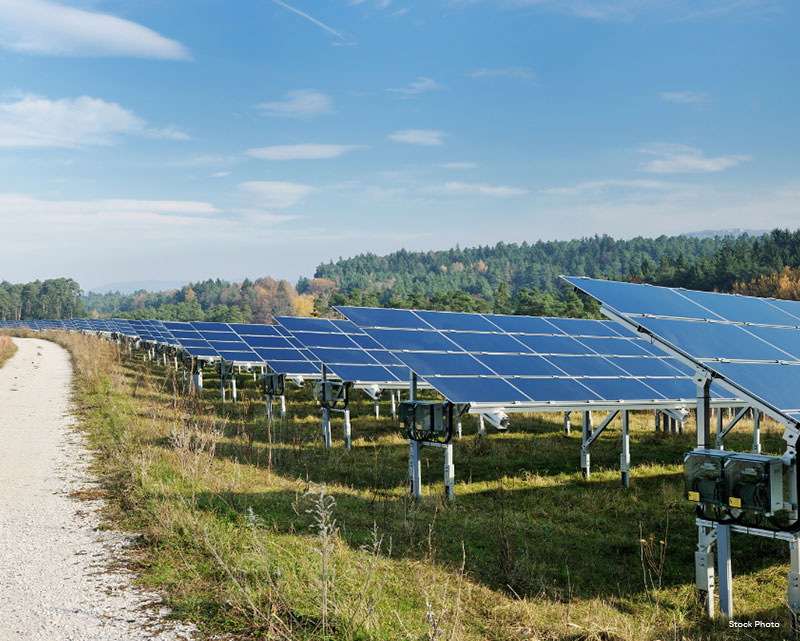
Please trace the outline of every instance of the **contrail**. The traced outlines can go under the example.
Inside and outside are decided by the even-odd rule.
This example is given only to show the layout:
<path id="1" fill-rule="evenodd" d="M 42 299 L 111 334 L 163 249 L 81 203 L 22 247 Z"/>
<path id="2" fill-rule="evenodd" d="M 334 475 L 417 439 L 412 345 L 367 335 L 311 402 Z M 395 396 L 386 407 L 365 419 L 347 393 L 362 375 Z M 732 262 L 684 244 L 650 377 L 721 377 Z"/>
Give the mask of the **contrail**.
<path id="1" fill-rule="evenodd" d="M 282 0 L 272 0 L 277 4 L 301 16 L 320 27 L 332 34 L 343 41 L 348 42 L 347 38 L 337 31 L 306 13 L 288 4 Z"/>

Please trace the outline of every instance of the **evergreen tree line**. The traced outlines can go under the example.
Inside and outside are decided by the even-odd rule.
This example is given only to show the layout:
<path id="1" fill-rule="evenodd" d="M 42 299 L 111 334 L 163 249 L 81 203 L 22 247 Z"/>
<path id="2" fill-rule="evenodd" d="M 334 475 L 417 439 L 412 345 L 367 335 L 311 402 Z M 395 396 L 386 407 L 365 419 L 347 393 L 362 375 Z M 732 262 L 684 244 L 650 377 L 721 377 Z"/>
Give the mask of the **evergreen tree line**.
<path id="1" fill-rule="evenodd" d="M 76 281 L 66 278 L 38 280 L 24 284 L 15 284 L 5 281 L 0 282 L 0 320 L 16 320 L 56 319 L 85 316 L 86 310 L 81 299 L 81 287 Z"/>

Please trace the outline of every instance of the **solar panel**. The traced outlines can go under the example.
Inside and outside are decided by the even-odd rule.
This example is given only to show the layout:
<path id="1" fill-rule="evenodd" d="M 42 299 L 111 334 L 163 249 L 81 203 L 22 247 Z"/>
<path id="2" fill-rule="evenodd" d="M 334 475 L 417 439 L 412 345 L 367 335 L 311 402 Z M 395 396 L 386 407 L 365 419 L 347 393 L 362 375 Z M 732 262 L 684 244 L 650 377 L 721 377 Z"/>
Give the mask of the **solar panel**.
<path id="1" fill-rule="evenodd" d="M 205 322 L 190 322 L 189 325 L 200 334 L 201 338 L 207 341 L 210 346 L 217 352 L 223 361 L 234 364 L 249 365 L 256 365 L 261 364 L 265 361 L 226 323 Z"/>
<path id="2" fill-rule="evenodd" d="M 409 371 L 404 365 L 373 339 L 368 336 L 353 323 L 348 321 L 292 317 L 276 317 L 276 321 L 318 360 L 325 365 L 328 371 L 341 380 L 362 385 L 377 385 L 383 387 L 396 387 L 408 385 Z"/>
<path id="3" fill-rule="evenodd" d="M 337 309 L 425 381 L 454 403 L 484 403 L 507 407 L 516 404 L 534 407 L 585 404 L 616 406 L 626 402 L 637 402 L 644 407 L 673 406 L 695 401 L 696 389 L 684 371 L 673 366 L 676 359 L 654 352 L 645 341 L 608 321 L 473 314 L 462 313 L 342 307 Z M 720 397 L 716 387 L 713 395 Z"/>
<path id="4" fill-rule="evenodd" d="M 321 366 L 307 351 L 302 349 L 297 342 L 283 334 L 279 326 L 271 325 L 241 324 L 231 324 L 230 326 L 252 351 L 276 373 L 285 375 L 291 378 L 317 378 L 321 376 Z"/>
<path id="5" fill-rule="evenodd" d="M 797 391 L 800 387 L 800 302 L 789 301 L 606 281 L 585 278 L 563 277 L 567 282 L 600 301 L 607 312 L 654 336 L 679 353 L 713 371 L 734 389 L 795 421 L 800 405 Z"/>

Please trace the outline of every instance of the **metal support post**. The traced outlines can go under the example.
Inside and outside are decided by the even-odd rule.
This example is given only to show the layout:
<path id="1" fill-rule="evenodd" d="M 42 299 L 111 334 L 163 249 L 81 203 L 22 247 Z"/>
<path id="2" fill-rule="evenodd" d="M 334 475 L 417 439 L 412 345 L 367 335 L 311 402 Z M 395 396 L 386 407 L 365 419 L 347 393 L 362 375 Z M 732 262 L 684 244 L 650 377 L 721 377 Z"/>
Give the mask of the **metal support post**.
<path id="1" fill-rule="evenodd" d="M 685 427 L 684 420 L 683 422 L 682 420 L 678 422 L 678 431 L 680 435 L 683 435 L 684 433 Z"/>
<path id="2" fill-rule="evenodd" d="M 223 405 L 226 401 L 225 378 L 225 377 L 221 366 L 220 371 L 220 382 L 221 398 Z"/>
<path id="3" fill-rule="evenodd" d="M 378 392 L 375 397 L 374 402 L 374 415 L 375 419 L 379 419 L 380 417 L 380 392 Z"/>
<path id="4" fill-rule="evenodd" d="M 669 417 L 670 429 L 670 433 L 674 435 L 675 434 L 677 433 L 677 420 L 673 417 Z"/>
<path id="5" fill-rule="evenodd" d="M 654 415 L 655 431 L 658 432 L 660 428 L 660 414 L 659 410 L 654 410 Z"/>
<path id="6" fill-rule="evenodd" d="M 286 417 L 286 402 L 285 397 L 282 393 L 279 398 L 280 398 L 280 414 L 282 419 Z"/>
<path id="7" fill-rule="evenodd" d="M 570 435 L 571 431 L 570 414 L 569 412 L 564 412 L 564 430 L 566 435 Z"/>
<path id="8" fill-rule="evenodd" d="M 236 378 L 235 374 L 233 374 L 231 380 L 231 394 L 232 402 L 236 403 L 237 401 L 237 387 Z"/>
<path id="9" fill-rule="evenodd" d="M 695 554 L 696 578 L 696 584 L 700 601 L 704 603 L 707 616 L 712 618 L 715 613 L 715 587 L 714 554 L 710 551 L 716 539 L 716 529 L 712 526 L 698 525 L 698 548 Z"/>
<path id="10" fill-rule="evenodd" d="M 732 577 L 731 558 L 730 525 L 722 524 L 717 524 L 716 528 L 717 532 L 717 571 L 719 578 L 719 604 L 720 614 L 728 619 L 733 616 L 732 593 Z"/>
<path id="11" fill-rule="evenodd" d="M 452 500 L 454 496 L 454 480 L 453 445 L 451 441 L 444 446 L 444 474 L 445 496 L 447 500 Z"/>
<path id="12" fill-rule="evenodd" d="M 706 448 L 711 445 L 710 428 L 710 393 L 711 377 L 703 370 L 697 370 L 694 378 L 697 389 L 697 406 L 696 410 L 697 432 L 697 447 L 702 448 Z"/>
<path id="13" fill-rule="evenodd" d="M 761 412 L 753 407 L 753 423 L 754 427 L 753 436 L 753 453 L 758 454 L 762 453 L 761 452 L 760 425 L 760 418 Z"/>
<path id="14" fill-rule="evenodd" d="M 331 422 L 330 412 L 328 408 L 323 408 L 322 413 L 322 434 L 326 449 L 331 447 L 331 429 L 330 420 Z"/>
<path id="15" fill-rule="evenodd" d="M 661 427 L 661 431 L 665 434 L 669 432 L 669 422 L 670 418 L 667 414 L 666 412 L 661 412 L 662 423 Z"/>
<path id="16" fill-rule="evenodd" d="M 176 355 L 174 358 L 174 366 L 176 373 L 178 370 L 178 359 Z"/>
<path id="17" fill-rule="evenodd" d="M 396 396 L 395 390 L 390 390 L 390 397 L 391 417 L 393 421 L 397 420 Z"/>
<path id="18" fill-rule="evenodd" d="M 462 436 L 462 420 L 460 415 L 459 414 L 456 418 L 456 428 L 455 433 L 456 437 L 460 439 Z"/>
<path id="19" fill-rule="evenodd" d="M 347 451 L 351 451 L 351 430 L 350 411 L 347 407 L 344 411 L 344 436 L 345 444 Z"/>
<path id="20" fill-rule="evenodd" d="M 266 398 L 266 403 L 265 405 L 267 418 L 271 421 L 273 417 L 273 397 L 267 393 Z"/>
<path id="21" fill-rule="evenodd" d="M 788 604 L 791 611 L 791 624 L 793 633 L 797 636 L 800 619 L 800 539 L 796 537 L 790 543 L 790 570 L 788 574 Z"/>
<path id="22" fill-rule="evenodd" d="M 193 373 L 193 382 L 196 394 L 197 393 L 201 392 L 203 388 L 203 381 L 202 370 L 198 366 Z"/>
<path id="23" fill-rule="evenodd" d="M 587 441 L 590 435 L 589 430 L 589 422 L 590 412 L 584 410 L 583 414 L 582 429 L 581 467 L 583 475 L 587 480 L 590 478 L 590 455 L 588 450 Z"/>
<path id="24" fill-rule="evenodd" d="M 485 438 L 486 435 L 485 424 L 484 420 L 483 415 L 479 415 L 479 425 L 478 434 L 480 438 Z"/>
<path id="25" fill-rule="evenodd" d="M 410 491 L 413 498 L 417 499 L 421 498 L 421 462 L 419 454 L 420 452 L 420 442 L 409 439 L 410 450 L 409 463 L 409 475 Z"/>
<path id="26" fill-rule="evenodd" d="M 628 410 L 623 410 L 622 415 L 622 452 L 620 456 L 620 467 L 622 483 L 625 488 L 629 488 L 630 478 L 629 479 L 630 461 L 630 450 L 629 427 L 628 418 L 629 420 L 629 414 Z"/>
<path id="27" fill-rule="evenodd" d="M 717 417 L 716 436 L 715 443 L 716 449 L 724 450 L 723 435 L 723 415 L 722 408 L 717 408 Z"/>

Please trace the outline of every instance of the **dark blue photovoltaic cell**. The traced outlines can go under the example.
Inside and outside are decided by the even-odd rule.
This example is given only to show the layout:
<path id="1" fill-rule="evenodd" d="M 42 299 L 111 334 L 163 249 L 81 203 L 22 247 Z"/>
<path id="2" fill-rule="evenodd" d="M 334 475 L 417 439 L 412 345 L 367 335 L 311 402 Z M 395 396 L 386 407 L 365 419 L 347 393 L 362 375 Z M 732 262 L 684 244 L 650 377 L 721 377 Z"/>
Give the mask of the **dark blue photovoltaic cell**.
<path id="1" fill-rule="evenodd" d="M 619 337 L 619 334 L 614 326 L 606 321 L 579 319 L 548 318 L 549 322 L 569 335 L 574 336 L 596 336 Z"/>
<path id="2" fill-rule="evenodd" d="M 362 330 L 349 320 L 331 319 L 330 321 L 339 331 L 350 334 L 353 333 L 358 334 L 362 334 Z"/>
<path id="3" fill-rule="evenodd" d="M 214 349 L 210 347 L 200 347 L 188 346 L 182 345 L 183 349 L 192 356 L 199 357 L 217 357 L 218 355 Z"/>
<path id="4" fill-rule="evenodd" d="M 200 347 L 211 348 L 210 344 L 206 341 L 201 339 L 184 339 L 179 343 L 183 347 Z"/>
<path id="5" fill-rule="evenodd" d="M 623 314 L 644 314 L 685 318 L 708 318 L 708 313 L 697 305 L 679 294 L 669 289 L 645 285 L 595 280 L 578 277 L 563 277 L 566 281 L 599 300 L 604 304 Z"/>
<path id="6" fill-rule="evenodd" d="M 238 340 L 239 337 L 233 332 L 225 332 L 215 331 L 199 330 L 199 332 L 204 339 L 210 341 L 225 341 Z"/>
<path id="7" fill-rule="evenodd" d="M 766 299 L 771 305 L 781 310 L 797 319 L 794 323 L 795 326 L 800 326 L 800 302 L 780 299 Z"/>
<path id="8" fill-rule="evenodd" d="M 718 316 L 730 321 L 752 323 L 792 326 L 797 326 L 800 320 L 772 305 L 767 301 L 759 298 L 679 289 L 678 292 L 710 311 L 700 318 L 714 318 Z"/>
<path id="9" fill-rule="evenodd" d="M 477 332 L 487 332 L 496 331 L 496 328 L 488 321 L 477 314 L 468 314 L 447 312 L 425 311 L 416 311 L 417 316 L 428 323 L 436 329 L 445 330 L 455 330 Z"/>
<path id="10" fill-rule="evenodd" d="M 453 403 L 479 403 L 486 402 L 502 404 L 510 404 L 516 402 L 523 402 L 529 400 L 519 391 L 503 380 L 496 378 L 456 378 L 439 377 L 429 379 L 430 383 L 435 386 L 436 390 Z"/>
<path id="11" fill-rule="evenodd" d="M 469 354 L 459 354 L 403 353 L 402 358 L 403 362 L 420 376 L 487 376 L 493 373 Z"/>
<path id="12" fill-rule="evenodd" d="M 365 334 L 348 334 L 351 340 L 363 349 L 384 350 L 384 348 L 373 338 Z"/>
<path id="13" fill-rule="evenodd" d="M 776 407 L 786 410 L 793 410 L 800 409 L 800 397 L 797 392 L 800 388 L 800 365 L 796 365 L 764 363 L 713 363 L 712 368 L 733 382 L 764 401 Z"/>
<path id="14" fill-rule="evenodd" d="M 256 336 L 263 335 L 270 336 L 277 335 L 278 333 L 274 325 L 247 324 L 231 323 L 229 325 L 232 330 L 241 336 Z"/>
<path id="15" fill-rule="evenodd" d="M 577 381 L 570 378 L 532 378 L 528 379 L 514 379 L 513 384 L 534 401 L 577 402 L 592 400 L 600 400 L 599 396 Z"/>
<path id="16" fill-rule="evenodd" d="M 792 361 L 796 361 L 800 360 L 800 332 L 796 329 L 749 326 L 745 328 L 746 331 L 788 353 L 782 360 Z"/>
<path id="17" fill-rule="evenodd" d="M 280 324 L 292 333 L 308 331 L 312 332 L 317 331 L 331 332 L 336 330 L 335 326 L 327 319 L 296 317 L 287 317 L 283 316 L 279 318 Z"/>
<path id="18" fill-rule="evenodd" d="M 623 370 L 629 375 L 642 377 L 647 376 L 673 377 L 678 376 L 682 376 L 683 372 L 678 371 L 665 362 L 667 359 L 631 357 L 607 357 L 609 361 Z"/>
<path id="19" fill-rule="evenodd" d="M 788 358 L 786 354 L 768 345 L 738 326 L 724 323 L 714 323 L 693 321 L 642 318 L 641 323 L 659 337 L 697 358 L 712 358 L 766 360 L 780 360 Z"/>
<path id="20" fill-rule="evenodd" d="M 369 353 L 375 360 L 384 365 L 402 365 L 402 362 L 395 356 L 390 352 L 386 350 L 370 350 Z"/>
<path id="21" fill-rule="evenodd" d="M 581 337 L 576 340 L 585 345 L 594 353 L 606 355 L 629 356 L 646 356 L 650 354 L 642 348 L 639 341 L 622 338 L 601 338 Z"/>
<path id="22" fill-rule="evenodd" d="M 656 378 L 652 379 L 645 379 L 645 382 L 656 389 L 667 398 L 674 399 L 696 399 L 697 393 L 697 389 L 695 384 L 692 379 L 686 378 Z M 733 395 L 729 393 L 722 395 L 719 394 L 719 388 L 712 386 L 712 397 L 720 398 L 718 397 L 732 398 Z"/>
<path id="23" fill-rule="evenodd" d="M 546 334 L 563 334 L 563 332 L 543 318 L 526 316 L 512 316 L 488 314 L 484 316 L 502 330 L 511 333 Z"/>
<path id="24" fill-rule="evenodd" d="M 223 323 L 215 322 L 205 322 L 191 321 L 190 324 L 196 329 L 203 332 L 208 331 L 219 331 L 226 332 L 231 331 L 227 324 Z"/>
<path id="25" fill-rule="evenodd" d="M 545 359 L 536 355 L 494 354 L 490 355 L 476 355 L 476 358 L 497 374 L 501 376 L 555 376 L 563 374 L 558 369 Z"/>
<path id="26" fill-rule="evenodd" d="M 375 327 L 388 328 L 430 329 L 430 325 L 421 320 L 411 310 L 383 309 L 363 308 L 342 306 L 336 308 L 345 316 L 361 328 Z"/>
<path id="27" fill-rule="evenodd" d="M 250 353 L 251 357 L 253 356 L 251 349 L 242 341 L 208 341 L 211 346 L 218 351 L 233 351 Z"/>
<path id="28" fill-rule="evenodd" d="M 528 346 L 533 352 L 541 354 L 592 354 L 594 352 L 574 339 L 566 336 L 536 336 L 518 335 L 518 340 Z"/>
<path id="29" fill-rule="evenodd" d="M 608 379 L 581 379 L 581 381 L 595 392 L 600 397 L 607 400 L 650 400 L 660 398 L 659 392 L 635 379 L 619 378 L 616 379 L 610 378 Z"/>
<path id="30" fill-rule="evenodd" d="M 395 351 L 411 350 L 430 351 L 461 351 L 457 345 L 443 337 L 440 333 L 433 331 L 426 331 L 380 330 L 366 329 L 365 331 L 377 341 L 386 348 Z"/>
<path id="31" fill-rule="evenodd" d="M 381 366 L 375 365 L 336 364 L 331 366 L 331 370 L 341 381 L 374 383 L 397 382 L 408 379 L 406 375 L 403 379 L 399 378 L 392 372 Z"/>
<path id="32" fill-rule="evenodd" d="M 288 344 L 284 337 L 277 335 L 242 335 L 242 340 L 252 348 L 257 347 L 263 347 L 267 348 L 272 347 L 284 347 Z"/>
<path id="33" fill-rule="evenodd" d="M 296 332 L 293 332 L 294 337 L 303 345 L 307 347 L 325 347 L 352 348 L 357 347 L 347 335 L 339 333 Z"/>
<path id="34" fill-rule="evenodd" d="M 216 348 L 221 358 L 225 361 L 245 363 L 260 363 L 264 361 L 257 356 L 253 351 L 243 351 L 220 349 Z"/>
<path id="35" fill-rule="evenodd" d="M 664 360 L 667 364 L 673 367 L 686 376 L 693 377 L 696 369 L 694 366 L 687 365 L 678 360 L 674 358 L 668 358 Z M 663 350 L 661 353 L 664 354 Z"/>
<path id="36" fill-rule="evenodd" d="M 471 352 L 512 353 L 527 353 L 530 351 L 525 345 L 515 338 L 505 334 L 482 334 L 462 332 L 451 332 L 443 331 L 441 334 L 451 340 L 466 351 Z"/>
<path id="37" fill-rule="evenodd" d="M 312 353 L 323 363 L 332 365 L 337 363 L 344 364 L 361 365 L 366 364 L 377 365 L 376 361 L 368 353 L 358 349 L 313 348 L 311 348 Z"/>
<path id="38" fill-rule="evenodd" d="M 261 359 L 270 364 L 274 360 L 284 361 L 291 360 L 298 360 L 296 361 L 308 360 L 300 351 L 292 348 L 275 349 L 269 348 L 253 348 L 253 351 L 261 357 Z"/>
<path id="39" fill-rule="evenodd" d="M 170 331 L 177 340 L 181 341 L 187 339 L 204 340 L 199 332 L 191 330 L 179 330 L 175 329 Z"/>
<path id="40" fill-rule="evenodd" d="M 608 376 L 619 377 L 624 375 L 625 373 L 613 364 L 604 358 L 597 356 L 551 356 L 546 358 L 555 366 L 570 376 Z"/>

